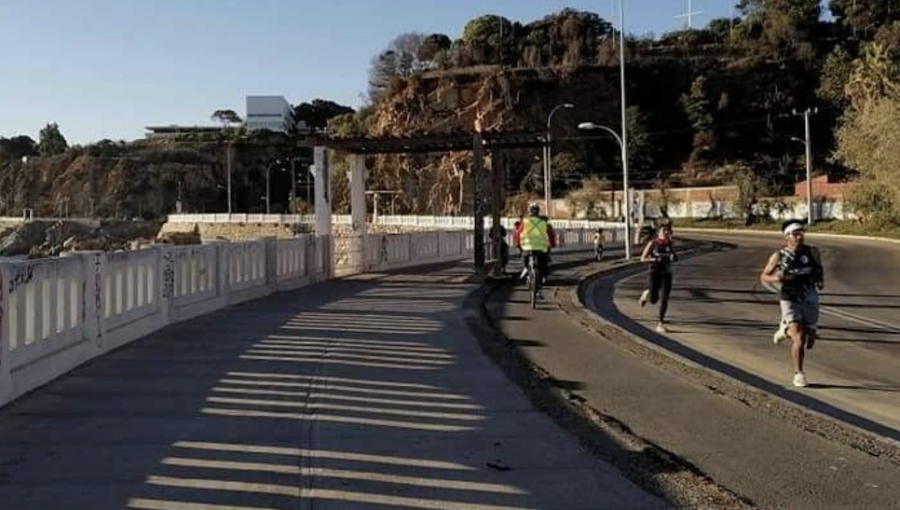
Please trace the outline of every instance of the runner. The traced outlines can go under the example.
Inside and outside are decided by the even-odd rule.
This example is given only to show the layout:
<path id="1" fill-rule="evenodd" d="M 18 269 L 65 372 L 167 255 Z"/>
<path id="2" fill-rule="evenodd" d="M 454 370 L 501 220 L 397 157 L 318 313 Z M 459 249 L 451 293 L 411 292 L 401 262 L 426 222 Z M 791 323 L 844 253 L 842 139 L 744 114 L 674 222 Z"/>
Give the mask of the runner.
<path id="1" fill-rule="evenodd" d="M 665 320 L 673 280 L 672 263 L 677 260 L 677 254 L 672 243 L 672 229 L 671 224 L 665 224 L 660 227 L 656 237 L 647 244 L 641 256 L 641 261 L 650 264 L 649 277 L 649 288 L 643 292 L 639 300 L 641 307 L 645 306 L 648 301 L 653 304 L 659 303 L 658 323 L 655 331 L 661 333 L 668 333 Z"/>
<path id="2" fill-rule="evenodd" d="M 593 235 L 593 243 L 595 255 L 596 260 L 600 261 L 602 259 L 604 252 L 605 236 L 601 227 L 598 227 Z"/>
<path id="3" fill-rule="evenodd" d="M 805 243 L 805 228 L 802 222 L 793 220 L 783 224 L 783 232 L 786 237 L 786 246 L 772 255 L 762 273 L 761 280 L 764 284 L 776 285 L 780 284 L 779 299 L 782 317 L 780 325 L 773 338 L 776 345 L 789 337 L 792 341 L 791 355 L 794 372 L 793 383 L 796 387 L 807 387 L 807 380 L 803 369 L 806 350 L 812 350 L 816 339 L 816 330 L 819 314 L 819 291 L 824 288 L 824 271 L 819 250 Z"/>

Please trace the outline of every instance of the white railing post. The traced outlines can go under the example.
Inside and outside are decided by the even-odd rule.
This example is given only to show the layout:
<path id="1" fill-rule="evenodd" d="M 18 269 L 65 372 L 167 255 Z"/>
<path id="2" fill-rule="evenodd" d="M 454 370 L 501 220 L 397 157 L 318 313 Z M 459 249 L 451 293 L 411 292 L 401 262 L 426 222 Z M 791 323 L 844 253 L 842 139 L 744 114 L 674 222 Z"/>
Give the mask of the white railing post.
<path id="1" fill-rule="evenodd" d="M 10 368 L 10 352 L 9 311 L 10 295 L 8 289 L 10 279 L 9 270 L 9 265 L 0 263 L 0 407 L 8 402 L 13 394 L 12 382 Z"/>
<path id="2" fill-rule="evenodd" d="M 154 287 L 155 298 L 159 300 L 159 307 L 162 324 L 171 324 L 173 315 L 175 292 L 175 248 L 164 246 L 155 247 L 159 252 L 159 264 L 155 271 L 156 283 Z"/>
<path id="3" fill-rule="evenodd" d="M 82 261 L 84 289 L 83 303 L 84 307 L 84 322 L 83 326 L 84 338 L 90 342 L 92 351 L 98 354 L 104 351 L 105 327 L 104 315 L 105 305 L 104 288 L 103 284 L 106 273 L 106 256 L 104 252 L 98 251 L 80 252 L 68 256 L 80 256 Z"/>
<path id="4" fill-rule="evenodd" d="M 263 237 L 258 240 L 264 243 L 265 251 L 265 263 L 266 281 L 269 293 L 273 293 L 277 292 L 278 272 L 277 268 L 278 256 L 277 237 Z"/>

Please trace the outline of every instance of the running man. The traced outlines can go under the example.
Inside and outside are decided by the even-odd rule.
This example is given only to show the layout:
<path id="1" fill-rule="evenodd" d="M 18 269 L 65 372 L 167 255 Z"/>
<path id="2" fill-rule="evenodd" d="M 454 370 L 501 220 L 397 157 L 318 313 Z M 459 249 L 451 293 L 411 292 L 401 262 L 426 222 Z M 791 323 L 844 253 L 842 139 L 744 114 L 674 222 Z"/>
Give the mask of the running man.
<path id="1" fill-rule="evenodd" d="M 790 337 L 792 343 L 791 355 L 794 372 L 793 383 L 796 387 L 807 387 L 807 380 L 803 368 L 806 350 L 812 350 L 816 339 L 816 330 L 819 314 L 819 297 L 818 292 L 824 288 L 824 271 L 819 250 L 805 243 L 805 228 L 802 222 L 793 220 L 783 224 L 786 246 L 771 256 L 761 275 L 761 283 L 772 285 L 780 285 L 779 298 L 782 318 L 781 323 L 773 338 L 775 345 Z"/>
<path id="2" fill-rule="evenodd" d="M 653 304 L 659 303 L 658 323 L 655 331 L 661 333 L 668 333 L 665 323 L 665 319 L 673 281 L 672 264 L 678 258 L 672 242 L 672 224 L 665 224 L 660 227 L 656 237 L 649 242 L 644 249 L 641 258 L 641 262 L 650 263 L 649 278 L 649 288 L 643 292 L 639 300 L 641 307 L 645 306 L 648 301 Z"/>
<path id="3" fill-rule="evenodd" d="M 598 261 L 602 259 L 604 251 L 605 237 L 602 227 L 598 227 L 593 235 L 592 241 L 594 248 L 595 256 Z"/>

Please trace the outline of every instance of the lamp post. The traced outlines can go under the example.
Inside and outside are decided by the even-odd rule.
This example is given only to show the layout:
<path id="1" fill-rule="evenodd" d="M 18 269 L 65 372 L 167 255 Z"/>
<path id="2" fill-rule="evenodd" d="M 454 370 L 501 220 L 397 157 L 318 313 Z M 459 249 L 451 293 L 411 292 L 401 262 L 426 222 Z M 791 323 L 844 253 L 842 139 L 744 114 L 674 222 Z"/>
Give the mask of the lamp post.
<path id="1" fill-rule="evenodd" d="M 271 169 L 273 165 L 277 164 L 281 164 L 281 160 L 270 161 L 266 166 L 266 171 L 265 175 L 266 183 L 266 193 L 265 197 L 266 213 L 267 215 L 271 214 L 271 188 L 270 184 L 271 178 Z"/>
<path id="2" fill-rule="evenodd" d="M 545 207 L 548 217 L 552 217 L 551 205 L 552 203 L 552 163 L 551 140 L 551 133 L 552 119 L 559 109 L 571 109 L 575 106 L 569 102 L 555 106 L 548 115 L 546 129 L 546 143 L 544 149 L 544 180 L 545 202 Z"/>
<path id="3" fill-rule="evenodd" d="M 625 248 L 626 261 L 631 259 L 631 208 L 629 192 L 628 151 L 627 120 L 626 110 L 627 106 L 626 79 L 625 66 L 624 9 L 624 0 L 619 0 L 620 14 L 619 26 L 620 36 L 620 78 L 621 100 L 621 137 L 620 142 L 622 150 L 623 180 L 623 184 L 625 192 L 625 235 L 626 239 Z"/>
<path id="4" fill-rule="evenodd" d="M 628 178 L 627 155 L 624 140 L 616 131 L 609 127 L 590 122 L 579 123 L 578 128 L 582 130 L 601 130 L 610 134 L 620 146 L 623 165 L 623 177 L 624 189 L 623 200 L 625 212 L 625 256 L 626 260 L 630 260 L 631 256 L 630 221 L 630 199 L 627 186 Z"/>

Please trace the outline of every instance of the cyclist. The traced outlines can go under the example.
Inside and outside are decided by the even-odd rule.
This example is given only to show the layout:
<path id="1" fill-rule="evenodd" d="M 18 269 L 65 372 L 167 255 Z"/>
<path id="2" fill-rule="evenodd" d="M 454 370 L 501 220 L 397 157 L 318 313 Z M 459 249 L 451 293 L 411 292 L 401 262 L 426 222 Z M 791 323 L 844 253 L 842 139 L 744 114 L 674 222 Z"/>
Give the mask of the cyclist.
<path id="1" fill-rule="evenodd" d="M 668 332 L 665 323 L 666 314 L 673 281 L 672 264 L 678 258 L 672 242 L 672 225 L 667 223 L 660 227 L 656 236 L 646 246 L 641 257 L 641 261 L 650 264 L 649 279 L 649 288 L 642 293 L 639 300 L 641 307 L 645 306 L 648 301 L 653 304 L 660 303 L 656 331 L 660 333 Z"/>
<path id="2" fill-rule="evenodd" d="M 540 215 L 540 206 L 531 204 L 528 216 L 523 219 L 520 228 L 514 235 L 514 241 L 516 245 L 527 256 L 524 260 L 526 269 L 523 273 L 523 278 L 527 273 L 528 262 L 527 257 L 531 255 L 537 257 L 536 261 L 543 281 L 541 283 L 545 285 L 548 274 L 549 264 L 549 251 L 556 246 L 556 236 L 546 217 Z"/>
<path id="3" fill-rule="evenodd" d="M 780 284 L 779 298 L 782 315 L 781 324 L 773 339 L 776 345 L 785 339 L 790 338 L 792 342 L 792 362 L 794 371 L 793 384 L 797 387 L 807 387 L 807 382 L 803 367 L 805 356 L 805 351 L 813 348 L 816 338 L 816 330 L 819 314 L 819 297 L 818 292 L 824 288 L 824 271 L 819 250 L 805 243 L 805 228 L 802 222 L 794 220 L 784 223 L 785 247 L 770 256 L 769 260 L 760 277 L 763 283 Z"/>
<path id="4" fill-rule="evenodd" d="M 594 248 L 595 256 L 597 260 L 601 260 L 603 256 L 604 251 L 605 237 L 602 227 L 598 227 L 593 235 L 593 239 L 592 240 Z"/>

